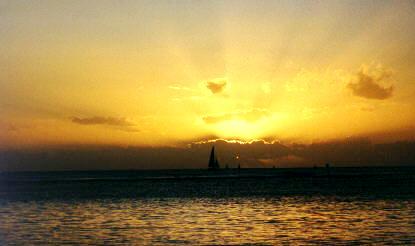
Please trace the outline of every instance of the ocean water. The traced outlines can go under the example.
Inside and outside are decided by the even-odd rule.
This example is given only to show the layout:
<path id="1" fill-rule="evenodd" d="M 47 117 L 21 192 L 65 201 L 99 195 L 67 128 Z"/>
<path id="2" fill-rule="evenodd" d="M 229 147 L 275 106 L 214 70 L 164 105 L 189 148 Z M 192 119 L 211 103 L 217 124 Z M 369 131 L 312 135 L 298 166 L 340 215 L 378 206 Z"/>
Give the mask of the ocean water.
<path id="1" fill-rule="evenodd" d="M 407 167 L 396 168 L 347 168 L 315 169 L 252 169 L 211 171 L 201 170 L 137 171 L 55 172 L 0 173 L 0 245 L 60 245 L 65 244 L 118 245 L 176 245 L 249 244 L 332 245 L 367 244 L 378 245 L 415 244 L 415 169 Z"/>

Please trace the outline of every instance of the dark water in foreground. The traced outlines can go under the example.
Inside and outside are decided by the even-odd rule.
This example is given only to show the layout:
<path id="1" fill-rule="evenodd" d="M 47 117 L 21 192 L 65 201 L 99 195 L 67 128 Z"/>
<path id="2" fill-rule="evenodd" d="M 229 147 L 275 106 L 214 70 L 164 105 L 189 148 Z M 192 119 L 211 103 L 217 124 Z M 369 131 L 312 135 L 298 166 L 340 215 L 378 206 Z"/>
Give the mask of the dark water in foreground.
<path id="1" fill-rule="evenodd" d="M 0 173 L 0 245 L 27 244 L 124 244 L 147 245 L 182 244 L 313 244 L 415 244 L 415 168 L 332 168 L 328 177 L 325 169 L 262 169 L 225 170 L 217 172 L 202 170 L 84 172 Z"/>

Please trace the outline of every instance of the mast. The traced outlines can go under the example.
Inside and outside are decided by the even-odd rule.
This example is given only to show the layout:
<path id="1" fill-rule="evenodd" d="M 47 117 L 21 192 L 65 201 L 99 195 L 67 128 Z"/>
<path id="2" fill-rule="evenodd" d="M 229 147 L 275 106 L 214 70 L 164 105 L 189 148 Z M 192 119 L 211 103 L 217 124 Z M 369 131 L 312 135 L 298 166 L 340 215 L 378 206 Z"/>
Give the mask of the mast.
<path id="1" fill-rule="evenodd" d="M 215 154 L 215 150 L 214 145 L 211 150 L 210 156 L 209 158 L 208 169 L 219 169 L 219 163 L 217 158 Z"/>
<path id="2" fill-rule="evenodd" d="M 212 147 L 209 159 L 208 168 L 210 169 L 214 169 L 215 167 L 215 160 L 214 147 Z"/>

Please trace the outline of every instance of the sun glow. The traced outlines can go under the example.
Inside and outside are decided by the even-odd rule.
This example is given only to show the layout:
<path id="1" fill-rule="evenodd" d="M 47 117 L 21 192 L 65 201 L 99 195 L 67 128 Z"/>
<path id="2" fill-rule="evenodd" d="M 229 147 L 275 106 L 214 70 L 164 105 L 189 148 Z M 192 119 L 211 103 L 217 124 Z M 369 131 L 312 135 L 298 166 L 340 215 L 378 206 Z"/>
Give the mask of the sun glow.
<path id="1" fill-rule="evenodd" d="M 263 137 L 265 133 L 264 129 L 267 123 L 265 121 L 261 122 L 257 122 L 253 123 L 240 120 L 228 120 L 230 121 L 225 121 L 218 124 L 214 128 L 215 133 L 219 136 L 230 139 L 239 139 L 247 141 L 248 140 L 257 139 Z"/>
<path id="2" fill-rule="evenodd" d="M 29 8 L 13 7 L 14 2 L 10 2 L 10 11 L 3 11 L 0 24 L 0 66 L 0 105 L 0 146 L 51 143 L 80 143 L 152 145 L 164 145 L 211 135 L 221 138 L 253 139 L 262 138 L 272 139 L 293 138 L 305 141 L 312 139 L 325 139 L 388 131 L 412 126 L 415 121 L 414 103 L 415 81 L 414 28 L 415 18 L 413 3 L 403 1 L 378 3 L 376 9 L 363 3 L 359 6 L 345 2 L 327 2 L 316 4 L 311 1 L 296 5 L 291 2 L 266 2 L 256 5 L 254 1 L 233 3 L 227 1 L 221 2 L 131 2 L 128 6 L 103 3 L 98 10 L 87 3 L 75 2 L 38 3 Z"/>

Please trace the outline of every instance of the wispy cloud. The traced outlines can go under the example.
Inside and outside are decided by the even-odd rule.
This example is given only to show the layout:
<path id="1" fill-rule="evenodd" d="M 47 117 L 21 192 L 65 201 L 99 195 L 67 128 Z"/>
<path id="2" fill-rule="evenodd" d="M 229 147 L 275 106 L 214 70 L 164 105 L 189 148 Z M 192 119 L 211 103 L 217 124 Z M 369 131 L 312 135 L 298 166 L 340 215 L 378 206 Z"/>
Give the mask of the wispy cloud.
<path id="1" fill-rule="evenodd" d="M 251 109 L 253 110 L 228 113 L 218 115 L 208 116 L 203 117 L 204 122 L 208 124 L 214 124 L 219 123 L 224 121 L 235 120 L 240 120 L 248 122 L 254 122 L 259 120 L 269 115 L 269 114 L 268 110 L 262 109 Z"/>
<path id="2" fill-rule="evenodd" d="M 106 117 L 95 116 L 93 117 L 87 117 L 83 118 L 79 117 L 74 117 L 72 118 L 72 122 L 85 125 L 103 125 L 122 126 L 132 126 L 133 124 L 129 122 L 124 118 Z"/>
<path id="3" fill-rule="evenodd" d="M 117 129 L 129 132 L 136 132 L 139 130 L 135 128 L 135 124 L 125 119 L 126 118 L 108 117 L 94 116 L 92 117 L 72 117 L 71 120 L 74 123 L 82 125 L 103 125 L 115 127 Z"/>
<path id="4" fill-rule="evenodd" d="M 193 89 L 189 88 L 189 87 L 177 85 L 172 85 L 167 87 L 170 89 L 180 91 L 193 91 Z"/>
<path id="5" fill-rule="evenodd" d="M 213 94 L 218 94 L 224 91 L 225 87 L 227 83 L 227 80 L 225 79 L 214 79 L 216 80 L 207 81 L 206 86 Z"/>
<path id="6" fill-rule="evenodd" d="M 380 84 L 391 77 L 391 72 L 384 69 L 380 67 L 374 72 L 370 72 L 369 69 L 362 67 L 357 74 L 355 79 L 347 85 L 347 88 L 351 90 L 354 95 L 365 98 L 370 99 L 384 100 L 389 98 L 393 95 L 394 87 L 392 86 L 383 86 Z"/>

